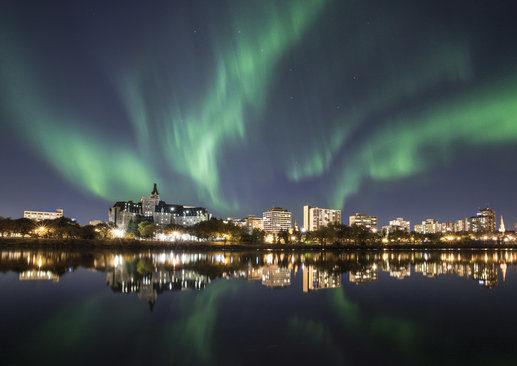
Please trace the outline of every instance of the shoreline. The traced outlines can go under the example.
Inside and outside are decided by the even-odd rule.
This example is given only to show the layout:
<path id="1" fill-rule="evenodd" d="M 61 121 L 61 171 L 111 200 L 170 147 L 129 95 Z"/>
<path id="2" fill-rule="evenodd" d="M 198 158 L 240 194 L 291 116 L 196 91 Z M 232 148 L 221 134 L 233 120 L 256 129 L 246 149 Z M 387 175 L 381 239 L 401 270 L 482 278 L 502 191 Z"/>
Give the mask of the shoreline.
<path id="1" fill-rule="evenodd" d="M 69 240 L 18 238 L 0 238 L 0 250 L 32 249 L 71 250 L 122 250 L 135 251 L 150 250 L 154 251 L 171 250 L 198 251 L 271 251 L 334 252 L 362 251 L 409 250 L 441 251 L 458 250 L 517 250 L 517 243 L 493 243 L 488 244 L 483 242 L 442 243 L 408 244 L 330 244 L 326 245 L 301 243 L 293 244 L 259 244 L 237 243 L 199 242 L 173 242 L 126 240 L 87 240 L 75 239 Z"/>

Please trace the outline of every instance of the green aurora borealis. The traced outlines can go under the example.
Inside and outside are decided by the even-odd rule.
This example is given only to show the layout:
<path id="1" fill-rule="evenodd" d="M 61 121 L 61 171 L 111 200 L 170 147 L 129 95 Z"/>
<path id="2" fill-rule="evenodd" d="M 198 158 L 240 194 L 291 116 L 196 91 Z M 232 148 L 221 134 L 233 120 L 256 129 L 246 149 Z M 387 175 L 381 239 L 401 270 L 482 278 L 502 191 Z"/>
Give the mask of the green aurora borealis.
<path id="1" fill-rule="evenodd" d="M 57 13 L 51 4 L 27 5 L 9 1 L 1 7 L 0 80 L 0 123 L 17 147 L 31 156 L 28 165 L 45 163 L 87 197 L 97 197 L 106 202 L 137 198 L 158 181 L 164 200 L 204 205 L 221 216 L 257 213 L 270 206 L 283 205 L 295 210 L 306 202 L 349 209 L 379 207 L 372 203 L 384 183 L 400 183 L 387 194 L 395 196 L 409 189 L 413 195 L 419 191 L 414 179 L 444 173 L 444 181 L 453 173 L 447 170 L 470 155 L 509 156 L 517 140 L 517 51 L 511 1 L 468 3 L 460 1 L 392 1 L 269 1 L 164 2 L 151 7 L 135 4 L 93 2 L 64 4 Z M 498 196 L 473 197 L 472 208 L 490 201 L 498 203 Z M 467 159 L 464 167 L 469 173 L 478 168 Z M 489 183 L 484 183 L 476 188 L 476 195 Z M 360 201 L 367 194 L 373 201 Z M 420 213 L 408 206 L 409 213 Z"/>

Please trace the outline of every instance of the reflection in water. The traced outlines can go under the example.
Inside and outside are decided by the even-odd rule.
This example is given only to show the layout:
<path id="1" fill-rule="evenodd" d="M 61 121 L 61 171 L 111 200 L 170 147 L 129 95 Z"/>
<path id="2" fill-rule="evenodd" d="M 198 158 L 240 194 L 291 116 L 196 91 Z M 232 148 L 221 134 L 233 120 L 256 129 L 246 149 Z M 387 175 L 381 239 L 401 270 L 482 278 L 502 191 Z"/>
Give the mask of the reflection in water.
<path id="1" fill-rule="evenodd" d="M 244 278 L 272 288 L 283 288 L 291 285 L 298 270 L 302 271 L 302 287 L 304 292 L 328 288 L 335 288 L 341 285 L 343 274 L 350 283 L 364 284 L 378 280 L 380 273 L 388 273 L 391 277 L 402 280 L 416 274 L 431 278 L 446 275 L 452 275 L 474 279 L 482 286 L 489 288 L 497 286 L 500 274 L 504 283 L 508 265 L 516 264 L 517 252 L 510 251 L 432 252 L 385 252 L 299 253 L 269 252 L 265 254 L 242 252 L 222 252 L 194 253 L 170 251 L 166 252 L 147 252 L 115 253 L 104 251 L 83 253 L 79 252 L 37 251 L 4 251 L 0 253 L 0 266 L 3 271 L 13 271 L 19 273 L 19 280 L 45 280 L 58 281 L 61 276 L 79 267 L 106 272 L 106 284 L 115 292 L 126 294 L 135 294 L 152 305 L 162 293 L 169 291 L 194 290 L 203 290 L 215 279 Z"/>
<path id="2" fill-rule="evenodd" d="M 517 251 L 441 251 L 273 252 L 248 252 L 114 251 L 102 250 L 87 252 L 40 250 L 0 251 L 0 270 L 8 274 L 0 277 L 6 291 L 12 291 L 13 296 L 5 297 L 2 311 L 13 316 L 4 318 L 2 342 L 10 352 L 6 364 L 35 365 L 40 360 L 57 360 L 55 364 L 68 364 L 73 357 L 77 366 L 86 364 L 91 351 L 95 359 L 115 364 L 128 364 L 207 365 L 280 364 L 284 365 L 343 364 L 394 364 L 399 365 L 430 364 L 515 364 L 513 333 L 515 328 L 510 315 L 517 301 L 506 273 L 516 273 Z M 146 302 L 153 312 L 144 311 Z M 498 285 L 499 290 L 485 291 Z M 472 332 L 473 318 L 477 328 Z"/>

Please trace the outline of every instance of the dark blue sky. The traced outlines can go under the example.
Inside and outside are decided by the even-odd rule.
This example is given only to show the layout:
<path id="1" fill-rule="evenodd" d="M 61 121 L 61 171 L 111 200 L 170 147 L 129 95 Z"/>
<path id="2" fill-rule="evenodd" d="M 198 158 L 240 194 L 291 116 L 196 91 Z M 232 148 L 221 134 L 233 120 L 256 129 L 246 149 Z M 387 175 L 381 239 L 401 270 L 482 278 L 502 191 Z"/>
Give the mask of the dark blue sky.
<path id="1" fill-rule="evenodd" d="M 108 207 L 116 200 L 136 200 L 157 182 L 164 201 L 205 206 L 218 216 L 257 214 L 272 206 L 290 208 L 300 222 L 303 204 L 342 208 L 344 217 L 357 210 L 380 216 L 382 222 L 399 215 L 415 221 L 431 216 L 444 220 L 470 216 L 481 206 L 490 205 L 511 224 L 517 221 L 514 158 L 517 151 L 517 24 L 517 8 L 512 1 L 287 1 L 109 1 L 5 1 L 0 4 L 0 120 L 2 167 L 0 216 L 19 217 L 24 209 L 64 209 L 66 215 L 80 220 L 105 219 Z"/>

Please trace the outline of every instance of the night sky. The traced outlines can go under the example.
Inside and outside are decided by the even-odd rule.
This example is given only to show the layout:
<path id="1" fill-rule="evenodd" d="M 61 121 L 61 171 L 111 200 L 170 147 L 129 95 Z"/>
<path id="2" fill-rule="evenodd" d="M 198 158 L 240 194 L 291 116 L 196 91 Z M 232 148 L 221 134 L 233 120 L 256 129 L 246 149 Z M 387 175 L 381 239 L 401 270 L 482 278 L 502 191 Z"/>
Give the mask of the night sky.
<path id="1" fill-rule="evenodd" d="M 43 1 L 3 0 L 0 4 L 0 124 L 1 142 L 0 216 L 20 217 L 24 209 L 65 209 L 65 215 L 86 222 L 91 219 L 106 219 L 108 207 L 118 200 L 136 200 L 151 191 L 153 182 L 157 182 L 162 199 L 170 203 L 202 205 L 218 216 L 257 214 L 274 205 L 292 210 L 300 223 L 303 204 L 344 209 L 343 217 L 357 210 L 380 216 L 381 222 L 400 215 L 415 221 L 431 216 L 443 220 L 470 216 L 480 207 L 489 205 L 505 216 L 507 227 L 516 222 L 517 84 L 517 2 L 493 0 L 271 1 L 267 0 L 145 1 Z"/>

